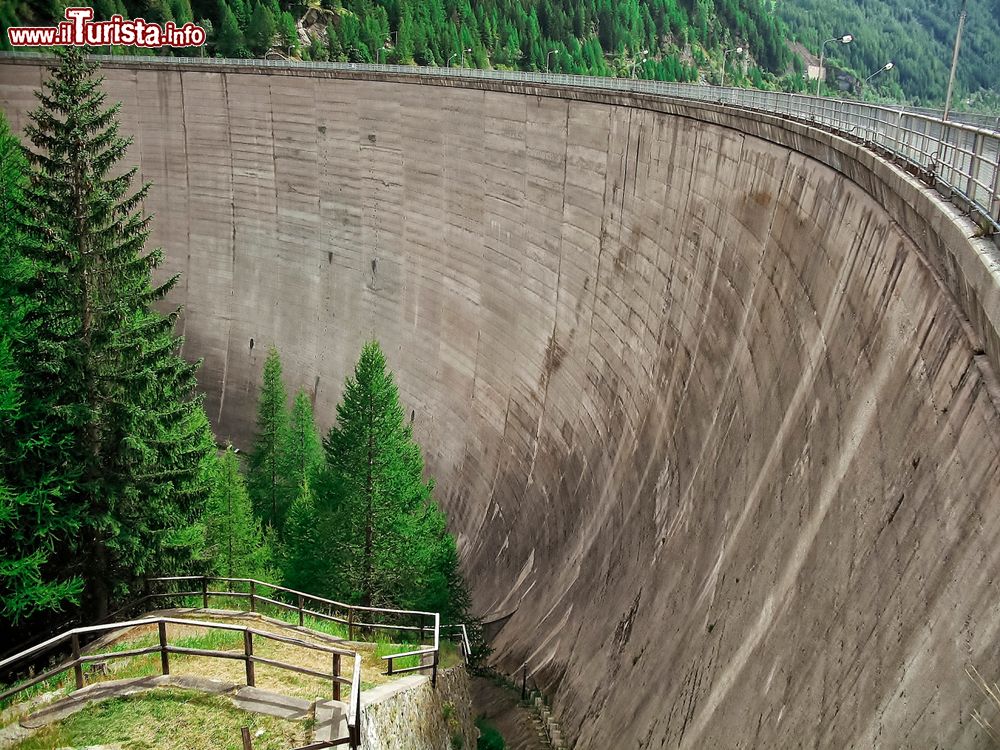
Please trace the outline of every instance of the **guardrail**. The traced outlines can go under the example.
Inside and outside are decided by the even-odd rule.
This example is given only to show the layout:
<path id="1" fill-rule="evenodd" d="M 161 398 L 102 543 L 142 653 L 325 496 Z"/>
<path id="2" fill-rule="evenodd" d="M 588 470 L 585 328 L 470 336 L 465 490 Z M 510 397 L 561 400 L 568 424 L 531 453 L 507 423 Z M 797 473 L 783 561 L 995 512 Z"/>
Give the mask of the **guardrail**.
<path id="1" fill-rule="evenodd" d="M 255 686 L 255 664 L 261 664 L 331 681 L 333 700 L 341 701 L 341 685 L 350 685 L 351 690 L 348 708 L 348 738 L 340 738 L 327 746 L 350 743 L 352 748 L 360 747 L 361 695 L 361 656 L 355 652 L 239 625 L 170 617 L 149 617 L 129 621 L 74 628 L 0 661 L 0 672 L 11 669 L 17 664 L 52 652 L 69 642 L 72 656 L 52 668 L 0 693 L 0 701 L 12 697 L 40 683 L 73 669 L 76 689 L 85 687 L 83 665 L 92 662 L 159 653 L 162 675 L 170 675 L 170 654 L 187 655 L 243 661 L 245 665 L 246 685 Z M 243 633 L 243 651 L 226 651 L 175 646 L 169 643 L 167 626 L 171 624 Z M 147 647 L 85 654 L 81 652 L 81 636 L 92 636 L 100 633 L 156 624 L 159 644 Z M 331 672 L 323 672 L 254 654 L 254 637 L 262 638 L 328 654 L 331 658 Z M 345 656 L 354 658 L 354 670 L 351 678 L 341 677 L 341 659 Z"/>
<path id="2" fill-rule="evenodd" d="M 258 605 L 263 603 L 296 613 L 299 626 L 303 626 L 306 616 L 347 626 L 348 640 L 354 640 L 357 632 L 382 630 L 393 631 L 419 638 L 421 643 L 429 637 L 431 643 L 425 647 L 381 657 L 387 663 L 387 675 L 430 670 L 432 683 L 436 686 L 440 647 L 440 614 L 431 612 L 358 606 L 340 602 L 254 579 L 211 576 L 178 576 L 147 579 L 147 584 L 196 582 L 200 586 L 194 590 L 156 592 L 149 590 L 139 601 L 185 597 L 200 597 L 204 608 L 208 608 L 212 597 L 248 599 L 250 612 L 256 612 Z M 244 585 L 248 591 L 220 590 L 209 590 L 209 582 Z M 394 660 L 417 656 L 418 666 L 395 669 Z M 294 604 L 278 597 L 282 596 L 294 597 Z M 260 588 L 273 593 L 270 597 L 259 593 Z"/>
<path id="3" fill-rule="evenodd" d="M 342 63 L 303 62 L 283 60 L 94 55 L 93 59 L 103 63 L 212 69 L 227 68 L 402 75 L 435 78 L 475 79 L 616 91 L 695 101 L 748 109 L 819 125 L 854 139 L 900 161 L 955 202 L 990 235 L 1000 234 L 1000 134 L 995 130 L 938 118 L 921 111 L 806 95 L 746 89 L 632 79 L 476 69 Z M 27 53 L 0 53 L 0 61 L 49 62 L 52 56 Z"/>

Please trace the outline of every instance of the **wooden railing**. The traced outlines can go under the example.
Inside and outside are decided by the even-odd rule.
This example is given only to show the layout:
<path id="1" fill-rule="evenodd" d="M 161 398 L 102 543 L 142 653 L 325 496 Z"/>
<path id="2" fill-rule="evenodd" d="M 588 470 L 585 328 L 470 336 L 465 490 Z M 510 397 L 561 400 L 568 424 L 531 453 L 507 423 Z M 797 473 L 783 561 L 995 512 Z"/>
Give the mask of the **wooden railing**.
<path id="1" fill-rule="evenodd" d="M 418 637 L 422 645 L 428 639 L 428 644 L 412 650 L 383 656 L 387 675 L 424 671 L 429 671 L 435 687 L 440 655 L 440 614 L 432 612 L 359 606 L 344 603 L 255 579 L 214 576 L 178 576 L 147 579 L 148 591 L 140 601 L 186 597 L 200 597 L 202 606 L 207 609 L 212 598 L 235 598 L 248 600 L 250 612 L 256 612 L 260 604 L 264 603 L 295 614 L 299 625 L 303 627 L 306 616 L 346 626 L 349 641 L 354 640 L 357 634 L 378 631 L 394 631 L 409 637 Z M 187 590 L 153 591 L 156 585 L 186 583 L 198 587 Z M 410 657 L 418 657 L 418 666 L 396 668 L 394 661 Z M 214 590 L 209 586 L 214 583 L 229 584 L 230 590 Z M 232 590 L 234 584 L 244 587 L 246 591 Z M 280 597 L 291 598 L 291 602 Z"/>
<path id="2" fill-rule="evenodd" d="M 170 655 L 175 654 L 244 661 L 247 686 L 255 686 L 255 664 L 261 664 L 331 681 L 333 700 L 341 700 L 341 685 L 350 685 L 351 691 L 348 706 L 348 722 L 349 737 L 336 739 L 326 746 L 349 743 L 353 749 L 359 747 L 361 707 L 361 656 L 356 652 L 239 625 L 168 617 L 150 617 L 129 621 L 74 628 L 0 661 L 0 673 L 11 670 L 18 664 L 63 649 L 69 643 L 71 656 L 54 667 L 0 693 L 1 701 L 72 669 L 74 673 L 76 690 L 85 686 L 83 665 L 91 662 L 159 653 L 161 674 L 170 675 Z M 243 633 L 243 651 L 226 651 L 185 647 L 169 644 L 167 625 L 180 625 Z M 152 646 L 124 650 L 82 654 L 81 638 L 92 637 L 105 632 L 155 624 L 159 642 Z M 255 655 L 254 638 L 270 640 L 328 654 L 331 658 L 331 672 L 326 672 Z M 355 659 L 352 678 L 341 677 L 341 659 L 345 656 Z"/>

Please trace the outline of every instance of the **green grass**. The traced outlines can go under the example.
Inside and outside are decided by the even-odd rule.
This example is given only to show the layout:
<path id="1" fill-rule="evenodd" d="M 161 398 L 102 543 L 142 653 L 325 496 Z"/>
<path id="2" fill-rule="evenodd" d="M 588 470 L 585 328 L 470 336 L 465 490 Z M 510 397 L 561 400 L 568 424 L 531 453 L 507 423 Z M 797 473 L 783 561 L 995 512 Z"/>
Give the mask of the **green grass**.
<path id="1" fill-rule="evenodd" d="M 139 750 L 173 748 L 180 750 L 238 750 L 242 747 L 240 727 L 249 726 L 255 750 L 280 750 L 306 743 L 308 732 L 304 722 L 295 722 L 246 712 L 236 708 L 227 699 L 184 690 L 160 688 L 150 692 L 96 703 L 58 723 L 44 728 L 32 736 L 13 746 L 12 750 L 43 750 L 56 747 L 70 747 L 99 744 L 119 744 L 128 750 Z"/>

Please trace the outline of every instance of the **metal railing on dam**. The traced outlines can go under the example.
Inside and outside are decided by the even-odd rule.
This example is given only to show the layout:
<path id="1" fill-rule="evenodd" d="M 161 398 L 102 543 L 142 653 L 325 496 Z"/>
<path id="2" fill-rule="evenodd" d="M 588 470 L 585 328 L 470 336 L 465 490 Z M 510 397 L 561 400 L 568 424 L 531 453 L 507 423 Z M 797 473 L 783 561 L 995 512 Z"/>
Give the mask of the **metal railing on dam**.
<path id="1" fill-rule="evenodd" d="M 805 95 L 737 88 L 632 79 L 476 69 L 342 63 L 294 62 L 283 60 L 198 58 L 169 58 L 145 56 L 93 56 L 97 60 L 108 63 L 152 65 L 171 64 L 210 68 L 228 67 L 269 68 L 284 70 L 320 70 L 488 80 L 607 90 L 698 101 L 766 113 L 823 126 L 861 142 L 897 160 L 958 203 L 989 234 L 1000 234 L 1000 131 L 955 121 L 945 121 L 921 111 Z M 32 60 L 36 62 L 49 56 L 0 52 L 0 59 Z"/>

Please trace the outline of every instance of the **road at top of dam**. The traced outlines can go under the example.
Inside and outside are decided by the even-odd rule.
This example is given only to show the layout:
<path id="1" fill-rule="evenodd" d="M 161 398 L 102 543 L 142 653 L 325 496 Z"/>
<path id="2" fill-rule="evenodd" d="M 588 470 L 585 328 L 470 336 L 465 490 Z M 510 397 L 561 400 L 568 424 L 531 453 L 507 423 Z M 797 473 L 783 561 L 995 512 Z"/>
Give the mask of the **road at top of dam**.
<path id="1" fill-rule="evenodd" d="M 742 747 L 980 747 L 985 737 L 971 713 L 1000 718 L 965 672 L 975 666 L 991 681 L 1000 674 L 1000 433 L 995 384 L 1000 314 L 996 247 L 915 180 L 857 145 L 798 123 L 724 107 L 569 88 L 311 71 L 276 73 L 221 65 L 207 72 L 177 64 L 106 66 L 106 90 L 122 106 L 122 132 L 135 136 L 129 158 L 154 185 L 145 208 L 156 214 L 153 238 L 167 253 L 163 272 L 183 274 L 170 303 L 183 305 L 184 355 L 204 359 L 200 380 L 218 436 L 249 444 L 260 371 L 270 344 L 280 347 L 289 387 L 311 393 L 322 427 L 329 427 L 345 379 L 366 339 L 382 341 L 461 550 L 477 610 L 494 620 L 496 664 L 513 673 L 526 663 L 577 748 Z M 43 74 L 39 66 L 0 62 L 0 105 L 20 130 Z"/>

